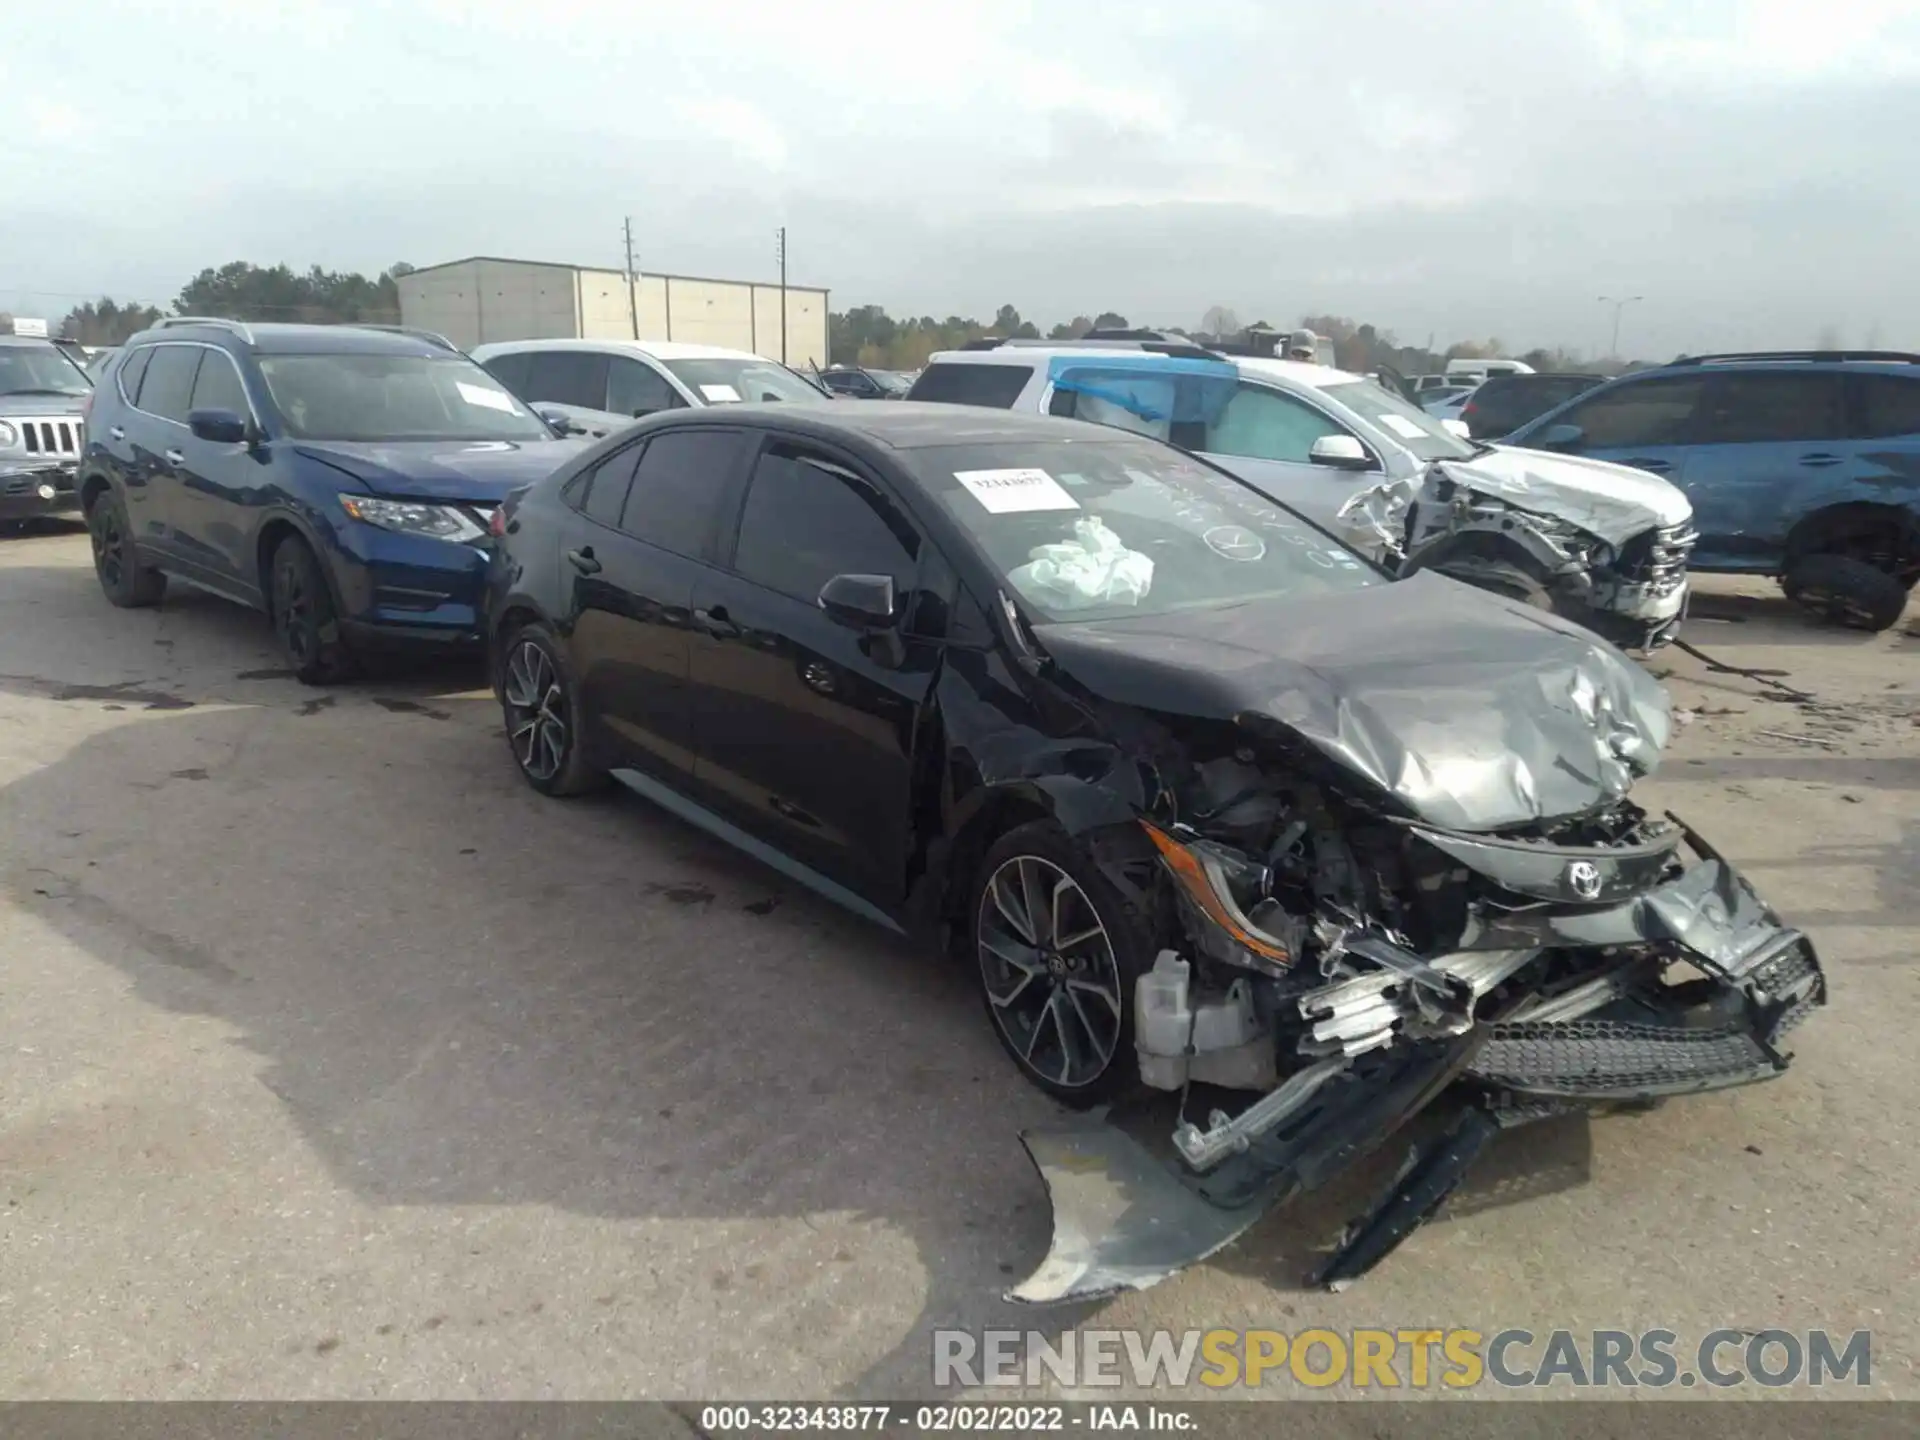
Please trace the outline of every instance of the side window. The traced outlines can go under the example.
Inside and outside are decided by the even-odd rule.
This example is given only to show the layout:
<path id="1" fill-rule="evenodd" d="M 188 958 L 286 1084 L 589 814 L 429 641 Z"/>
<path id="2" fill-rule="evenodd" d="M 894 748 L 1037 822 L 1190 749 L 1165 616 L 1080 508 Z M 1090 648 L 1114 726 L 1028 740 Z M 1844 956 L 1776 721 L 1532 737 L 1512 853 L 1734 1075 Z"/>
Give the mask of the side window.
<path id="1" fill-rule="evenodd" d="M 139 408 L 151 415 L 184 423 L 190 407 L 196 373 L 203 351 L 199 347 L 176 344 L 156 345 L 142 383 Z"/>
<path id="2" fill-rule="evenodd" d="M 137 403 L 142 380 L 153 353 L 151 347 L 142 347 L 131 351 L 118 368 L 116 378 L 123 397 L 130 404 Z"/>
<path id="3" fill-rule="evenodd" d="M 1671 376 L 1632 382 L 1616 387 L 1568 411 L 1560 421 L 1580 426 L 1585 433 L 1580 448 L 1587 449 L 1683 444 L 1690 438 L 1690 422 L 1704 390 L 1704 378 L 1699 376 Z"/>
<path id="4" fill-rule="evenodd" d="M 741 517 L 733 568 L 745 579 L 811 604 L 829 578 L 842 573 L 891 575 L 894 579 L 897 597 L 904 606 L 913 584 L 919 537 L 891 501 L 850 468 L 802 448 L 782 444 L 768 447 L 757 463 Z"/>
<path id="5" fill-rule="evenodd" d="M 518 393 L 528 401 L 554 403 L 599 411 L 606 410 L 608 357 L 602 353 L 580 350 L 532 351 L 525 388 Z"/>
<path id="6" fill-rule="evenodd" d="M 644 446 L 636 445 L 617 452 L 597 465 L 586 480 L 584 497 L 579 507 L 588 518 L 611 528 L 619 528 L 637 464 Z"/>
<path id="7" fill-rule="evenodd" d="M 483 367 L 503 386 L 517 395 L 525 395 L 529 370 L 533 357 L 528 351 L 495 356 L 483 362 Z"/>
<path id="8" fill-rule="evenodd" d="M 1873 439 L 1920 435 L 1920 378 L 1878 374 L 1860 374 L 1852 377 L 1856 390 L 1856 421 L 1853 432 L 1858 438 Z"/>
<path id="9" fill-rule="evenodd" d="M 930 366 L 921 374 L 906 398 L 910 400 L 962 404 L 1001 409 L 1011 408 L 1032 377 L 1032 367 L 1017 364 L 967 363 L 950 362 Z"/>
<path id="10" fill-rule="evenodd" d="M 1308 464 L 1312 444 L 1323 436 L 1351 434 L 1346 428 L 1293 396 L 1263 387 L 1241 384 L 1218 418 L 1208 428 L 1204 450 L 1209 453 Z"/>
<path id="11" fill-rule="evenodd" d="M 683 400 L 657 371 L 631 358 L 616 356 L 609 358 L 606 410 L 616 414 L 639 417 L 685 405 Z"/>
<path id="12" fill-rule="evenodd" d="M 219 409 L 233 412 L 245 418 L 250 412 L 247 396 L 235 366 L 225 355 L 203 350 L 201 363 L 194 384 L 189 409 Z"/>
<path id="13" fill-rule="evenodd" d="M 700 558 L 711 552 L 721 508 L 729 492 L 729 484 L 757 438 L 749 432 L 719 429 L 686 429 L 657 434 L 648 442 L 638 461 L 620 527 L 635 537 L 683 555 Z"/>
<path id="14" fill-rule="evenodd" d="M 1704 404 L 1695 427 L 1698 442 L 1723 444 L 1837 441 L 1845 432 L 1842 404 L 1842 376 L 1833 372 L 1752 371 L 1714 375 L 1708 380 Z"/>

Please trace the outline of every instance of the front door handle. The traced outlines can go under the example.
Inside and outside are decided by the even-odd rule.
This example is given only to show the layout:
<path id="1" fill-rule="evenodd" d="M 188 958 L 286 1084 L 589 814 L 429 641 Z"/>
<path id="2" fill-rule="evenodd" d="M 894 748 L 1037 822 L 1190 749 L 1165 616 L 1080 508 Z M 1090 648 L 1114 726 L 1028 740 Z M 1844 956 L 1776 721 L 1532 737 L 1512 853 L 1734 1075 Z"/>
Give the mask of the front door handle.
<path id="1" fill-rule="evenodd" d="M 741 633 L 739 627 L 732 623 L 725 607 L 717 605 L 708 609 L 694 609 L 693 614 L 694 623 L 709 636 L 719 639 L 737 638 Z"/>
<path id="2" fill-rule="evenodd" d="M 177 466 L 184 464 L 185 457 L 183 452 L 178 449 L 169 449 L 164 452 L 164 457 L 169 463 Z"/>
<path id="3" fill-rule="evenodd" d="M 1817 468 L 1833 466 L 1843 463 L 1844 457 L 1826 452 L 1818 452 L 1805 455 L 1801 457 L 1799 463 L 1804 466 Z"/>
<path id="4" fill-rule="evenodd" d="M 1671 463 L 1665 460 L 1649 457 L 1635 457 L 1619 462 L 1633 468 L 1637 468 L 1656 473 L 1665 473 L 1672 468 Z"/>
<path id="5" fill-rule="evenodd" d="M 109 428 L 108 434 L 112 440 L 119 441 L 124 440 L 125 436 L 125 432 L 123 427 L 119 425 L 115 425 Z"/>
<path id="6" fill-rule="evenodd" d="M 603 569 L 602 564 L 594 556 L 592 548 L 588 546 L 566 552 L 566 559 L 576 570 L 585 575 L 597 574 Z"/>

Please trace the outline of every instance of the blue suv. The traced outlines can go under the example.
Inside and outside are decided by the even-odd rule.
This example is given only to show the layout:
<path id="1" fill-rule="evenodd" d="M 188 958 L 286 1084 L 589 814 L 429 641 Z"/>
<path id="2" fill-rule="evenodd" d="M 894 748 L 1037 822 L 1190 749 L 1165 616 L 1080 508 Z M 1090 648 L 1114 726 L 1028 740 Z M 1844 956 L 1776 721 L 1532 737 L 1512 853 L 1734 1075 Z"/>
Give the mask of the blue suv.
<path id="1" fill-rule="evenodd" d="M 543 477 L 580 450 L 444 338 L 423 332 L 179 318 L 132 337 L 104 374 L 89 406 L 77 483 L 101 588 L 116 607 L 149 606 L 159 601 L 171 577 L 268 613 L 291 670 L 310 685 L 345 678 L 359 652 L 395 644 L 445 648 L 478 645 L 491 518 L 510 491 Z"/>
<path id="2" fill-rule="evenodd" d="M 1689 563 L 1692 571 L 1776 575 L 1789 596 L 1820 617 L 1860 628 L 1883 631 L 1898 620 L 1920 575 L 1920 355 L 1890 352 L 1809 352 L 1702 355 L 1616 379 L 1567 402 L 1515 430 L 1503 443 L 1621 463 L 1665 476 L 1688 495 L 1699 539 Z"/>

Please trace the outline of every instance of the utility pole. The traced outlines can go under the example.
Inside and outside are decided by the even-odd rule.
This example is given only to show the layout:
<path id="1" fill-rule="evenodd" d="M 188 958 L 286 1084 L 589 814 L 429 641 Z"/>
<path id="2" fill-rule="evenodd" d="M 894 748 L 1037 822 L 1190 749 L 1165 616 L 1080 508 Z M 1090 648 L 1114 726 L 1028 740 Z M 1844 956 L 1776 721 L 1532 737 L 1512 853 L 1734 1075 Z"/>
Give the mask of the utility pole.
<path id="1" fill-rule="evenodd" d="M 1613 314 L 1612 339 L 1608 358 L 1620 359 L 1618 339 L 1622 312 L 1627 305 L 1641 301 L 1645 297 L 1636 295 L 1629 297 L 1598 297 L 1598 303 L 1611 304 L 1614 308 Z"/>
<path id="2" fill-rule="evenodd" d="M 625 219 L 624 229 L 625 243 L 625 276 L 629 302 L 630 322 L 632 338 L 638 341 L 637 304 L 635 293 L 635 282 L 632 225 L 630 216 Z"/>
<path id="3" fill-rule="evenodd" d="M 780 360 L 784 366 L 787 362 L 787 305 L 786 282 L 786 229 L 783 225 L 777 231 L 777 255 L 779 266 L 780 319 Z"/>

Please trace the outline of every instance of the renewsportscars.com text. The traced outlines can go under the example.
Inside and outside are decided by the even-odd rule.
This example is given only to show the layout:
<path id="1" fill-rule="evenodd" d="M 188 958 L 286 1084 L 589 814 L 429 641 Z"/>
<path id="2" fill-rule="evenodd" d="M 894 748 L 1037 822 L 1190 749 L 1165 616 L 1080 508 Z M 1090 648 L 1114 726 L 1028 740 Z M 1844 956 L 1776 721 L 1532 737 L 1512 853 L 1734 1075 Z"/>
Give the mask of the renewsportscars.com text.
<path id="1" fill-rule="evenodd" d="M 1267 1329 L 1162 1331 L 1083 1329 L 1051 1339 L 1039 1332 L 1010 1330 L 933 1332 L 933 1382 L 939 1387 L 1036 1386 L 1225 1389 L 1291 1382 L 1311 1388 L 1402 1389 L 1465 1389 L 1489 1384 L 1507 1388 L 1827 1387 L 1871 1385 L 1871 1332 L 1717 1329 L 1688 1344 L 1673 1330 L 1550 1331 L 1414 1328 L 1333 1330 L 1317 1328 L 1291 1333 Z"/>

